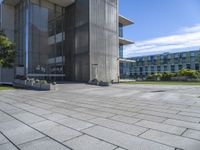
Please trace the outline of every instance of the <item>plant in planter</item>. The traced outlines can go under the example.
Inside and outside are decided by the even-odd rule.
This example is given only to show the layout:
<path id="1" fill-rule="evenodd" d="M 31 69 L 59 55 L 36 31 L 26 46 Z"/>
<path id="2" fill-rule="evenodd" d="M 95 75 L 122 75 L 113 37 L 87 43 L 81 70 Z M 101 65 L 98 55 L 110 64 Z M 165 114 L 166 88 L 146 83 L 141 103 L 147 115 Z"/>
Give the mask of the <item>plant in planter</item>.
<path id="1" fill-rule="evenodd" d="M 34 83 L 33 84 L 33 88 L 38 89 L 42 88 L 41 87 L 40 80 L 36 79 Z"/>
<path id="2" fill-rule="evenodd" d="M 98 85 L 99 83 L 100 82 L 96 79 L 92 79 L 94 80 L 90 80 L 88 83 L 92 85 Z"/>
<path id="3" fill-rule="evenodd" d="M 47 83 L 47 81 L 45 80 L 43 80 L 39 83 L 41 83 L 41 90 L 56 90 L 56 82 L 54 82 L 51 84 L 52 83 Z"/>
<path id="4" fill-rule="evenodd" d="M 19 87 L 23 86 L 22 87 L 26 85 L 26 76 L 21 76 L 17 75 L 15 78 L 14 83 L 15 86 L 21 86 Z"/>
<path id="5" fill-rule="evenodd" d="M 34 78 L 30 79 L 28 77 L 26 84 L 27 87 L 32 87 L 33 86 L 33 82 L 34 84 L 35 82 Z"/>
<path id="6" fill-rule="evenodd" d="M 101 81 L 99 82 L 99 86 L 109 86 L 109 82 L 105 82 Z"/>

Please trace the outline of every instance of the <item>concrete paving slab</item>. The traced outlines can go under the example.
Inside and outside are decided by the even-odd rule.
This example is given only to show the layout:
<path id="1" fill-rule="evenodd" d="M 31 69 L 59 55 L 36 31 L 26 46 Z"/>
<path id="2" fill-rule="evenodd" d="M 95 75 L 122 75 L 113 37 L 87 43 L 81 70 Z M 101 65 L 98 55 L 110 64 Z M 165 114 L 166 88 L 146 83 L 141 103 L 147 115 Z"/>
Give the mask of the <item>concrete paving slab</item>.
<path id="1" fill-rule="evenodd" d="M 76 119 L 68 117 L 67 119 L 57 120 L 57 122 L 68 127 L 72 128 L 76 130 L 82 130 L 90 127 L 94 125 L 93 124 L 88 122 L 83 121 Z"/>
<path id="2" fill-rule="evenodd" d="M 7 143 L 8 141 L 0 132 L 0 145 L 3 144 Z"/>
<path id="3" fill-rule="evenodd" d="M 188 122 L 177 120 L 171 119 L 169 119 L 164 122 L 164 123 L 177 126 L 182 127 L 183 127 L 196 130 L 200 130 L 200 124 L 198 123 L 194 123 Z"/>
<path id="4" fill-rule="evenodd" d="M 96 137 L 114 144 L 120 147 L 125 148 L 131 150 L 134 148 L 134 150 L 174 150 L 174 148 L 157 143 L 152 142 L 148 140 L 143 139 L 133 136 L 120 132 L 106 128 L 98 126 L 95 126 L 95 127 L 82 131 L 92 136 Z"/>
<path id="5" fill-rule="evenodd" d="M 30 124 L 43 121 L 46 119 L 43 118 L 28 112 L 24 112 L 26 113 L 19 113 L 15 115 L 15 114 L 12 116 L 27 124 Z"/>
<path id="6" fill-rule="evenodd" d="M 136 135 L 136 136 L 148 130 L 147 128 L 137 126 L 124 123 L 120 122 L 107 119 L 102 118 L 99 118 L 95 119 L 89 121 L 98 125 L 102 126 L 116 130 L 129 134 Z"/>
<path id="7" fill-rule="evenodd" d="M 63 142 L 76 137 L 81 135 L 83 134 L 79 132 L 58 124 L 50 121 L 44 121 L 42 122 L 36 123 L 32 125 L 33 127 L 34 128 L 35 128 L 52 138 L 58 141 Z"/>
<path id="8" fill-rule="evenodd" d="M 139 113 L 151 115 L 162 117 L 175 119 L 185 121 L 197 123 L 200 122 L 200 118 L 193 117 L 180 115 L 176 114 L 165 113 L 153 111 L 145 110 L 141 110 L 143 111 L 139 111 Z"/>
<path id="9" fill-rule="evenodd" d="M 3 131 L 3 135 L 4 134 L 13 142 L 17 145 L 30 141 L 43 137 L 44 137 L 44 135 L 33 129 L 25 125 L 21 126 L 20 126 L 17 128 L 5 131 Z"/>
<path id="10" fill-rule="evenodd" d="M 140 126 L 147 128 L 149 128 L 162 131 L 165 132 L 167 132 L 173 134 L 181 135 L 186 129 L 187 128 L 172 126 L 173 125 L 168 125 L 160 123 L 153 122 L 144 120 L 141 121 L 134 124 Z"/>
<path id="11" fill-rule="evenodd" d="M 140 137 L 161 143 L 171 146 L 175 146 L 174 147 L 186 150 L 199 150 L 200 146 L 200 141 L 195 140 L 183 137 L 170 134 L 169 134 L 162 132 L 150 130 L 144 133 L 145 134 L 140 135 Z"/>
<path id="12" fill-rule="evenodd" d="M 110 118 L 110 119 L 122 122 L 126 123 L 131 124 L 135 123 L 141 120 L 141 119 L 130 117 L 128 117 L 120 115 L 116 115 L 116 116 Z"/>
<path id="13" fill-rule="evenodd" d="M 49 114 L 43 115 L 43 117 L 48 119 L 54 121 L 65 119 L 68 118 L 66 116 L 58 113 L 51 113 L 53 114 Z"/>
<path id="14" fill-rule="evenodd" d="M 87 135 L 83 135 L 83 136 L 78 137 L 68 141 L 63 144 L 65 144 L 75 150 L 112 150 L 116 148 L 117 147 L 113 145 L 97 139 Z"/>
<path id="15" fill-rule="evenodd" d="M 13 144 L 9 143 L 5 143 L 5 144 L 0 145 L 0 150 L 18 150 Z"/>
<path id="16" fill-rule="evenodd" d="M 185 137 L 196 139 L 196 140 L 200 140 L 200 131 L 189 129 L 182 135 Z"/>
<path id="17" fill-rule="evenodd" d="M 37 140 L 36 140 L 23 144 L 19 146 L 21 150 L 70 150 L 70 149 L 53 140 L 49 138 L 42 138 Z"/>
<path id="18" fill-rule="evenodd" d="M 159 123 L 164 121 L 168 119 L 164 117 L 153 116 L 153 115 L 142 114 L 138 114 L 138 115 L 133 116 L 136 118 L 137 118 L 150 121 L 158 122 Z"/>

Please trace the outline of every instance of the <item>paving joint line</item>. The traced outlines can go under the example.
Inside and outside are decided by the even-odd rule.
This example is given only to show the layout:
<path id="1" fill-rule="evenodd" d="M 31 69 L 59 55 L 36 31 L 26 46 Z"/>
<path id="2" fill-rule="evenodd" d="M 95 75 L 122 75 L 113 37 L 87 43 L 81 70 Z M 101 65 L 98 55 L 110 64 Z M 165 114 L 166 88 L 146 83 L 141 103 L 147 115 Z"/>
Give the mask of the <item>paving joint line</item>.
<path id="1" fill-rule="evenodd" d="M 14 146 L 19 150 L 21 149 L 7 137 L 4 133 L 0 131 L 1 134 Z M 6 144 L 8 143 L 3 143 Z"/>

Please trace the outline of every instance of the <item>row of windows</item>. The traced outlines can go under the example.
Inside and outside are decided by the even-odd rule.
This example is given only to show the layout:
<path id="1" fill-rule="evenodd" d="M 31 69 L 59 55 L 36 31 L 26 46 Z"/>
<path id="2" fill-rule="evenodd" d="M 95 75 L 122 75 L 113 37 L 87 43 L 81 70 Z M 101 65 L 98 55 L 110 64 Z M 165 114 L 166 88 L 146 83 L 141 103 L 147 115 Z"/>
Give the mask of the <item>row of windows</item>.
<path id="1" fill-rule="evenodd" d="M 179 65 L 159 66 L 142 67 L 138 67 L 130 68 L 131 72 L 134 73 L 139 73 L 152 72 L 150 73 L 159 72 L 168 72 L 166 71 L 173 72 L 177 72 L 179 70 L 184 69 L 182 68 L 192 69 L 200 71 L 200 64 L 198 63 L 199 64 L 190 65 L 192 64 Z"/>
<path id="2" fill-rule="evenodd" d="M 132 58 L 138 61 L 145 61 L 158 60 L 162 60 L 166 59 L 164 60 L 176 59 L 180 59 L 196 57 L 200 57 L 200 51 L 198 51 L 194 52 L 180 53 L 176 54 L 162 55 L 148 56 L 142 57 Z"/>
<path id="3" fill-rule="evenodd" d="M 195 58 L 193 57 L 191 58 L 187 58 L 189 59 L 184 58 L 180 59 L 172 59 L 168 60 L 164 59 L 165 60 L 158 60 L 144 61 L 136 61 L 136 65 L 140 66 L 141 65 L 149 65 L 154 64 L 152 65 L 166 64 L 170 64 L 175 63 L 176 64 L 180 63 L 184 63 L 199 62 L 200 60 L 200 56 L 199 58 Z"/>

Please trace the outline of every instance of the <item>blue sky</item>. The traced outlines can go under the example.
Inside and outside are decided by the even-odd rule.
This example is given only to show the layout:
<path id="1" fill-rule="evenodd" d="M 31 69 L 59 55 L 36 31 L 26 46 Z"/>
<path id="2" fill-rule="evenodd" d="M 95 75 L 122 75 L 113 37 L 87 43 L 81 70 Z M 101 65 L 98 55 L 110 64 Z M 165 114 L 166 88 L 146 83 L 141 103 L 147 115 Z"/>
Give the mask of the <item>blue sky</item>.
<path id="1" fill-rule="evenodd" d="M 125 47 L 124 55 L 127 57 L 142 55 L 162 53 L 164 52 L 183 51 L 200 48 L 200 0 L 120 0 L 120 14 L 129 18 L 135 22 L 135 24 L 131 26 L 125 28 L 124 33 L 124 37 L 135 41 L 136 44 Z"/>

